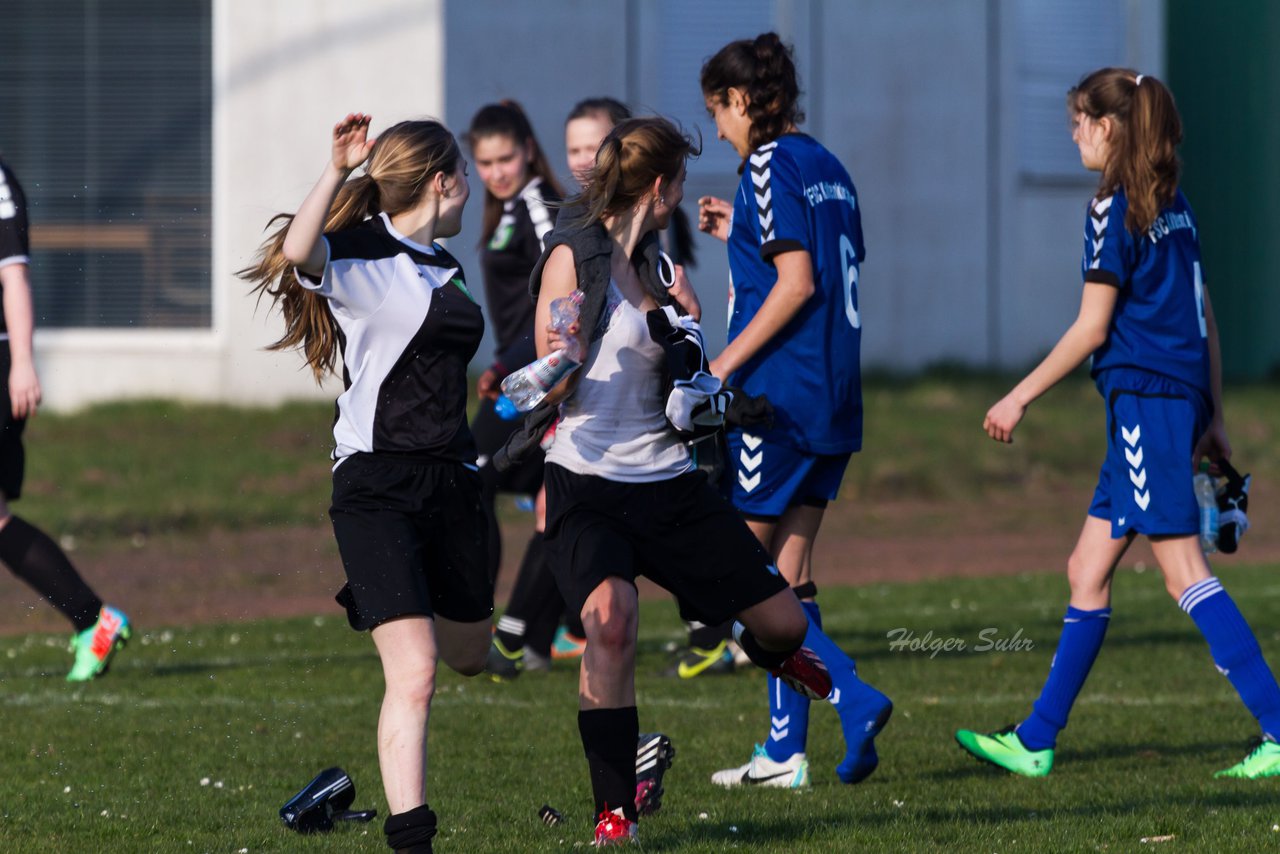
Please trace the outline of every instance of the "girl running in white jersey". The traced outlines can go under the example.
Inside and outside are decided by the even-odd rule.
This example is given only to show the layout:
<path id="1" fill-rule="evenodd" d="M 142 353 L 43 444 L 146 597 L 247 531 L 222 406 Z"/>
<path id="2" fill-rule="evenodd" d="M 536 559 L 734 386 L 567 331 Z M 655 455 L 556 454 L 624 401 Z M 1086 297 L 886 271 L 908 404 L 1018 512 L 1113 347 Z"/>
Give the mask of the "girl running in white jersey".
<path id="1" fill-rule="evenodd" d="M 487 520 L 482 508 L 475 446 L 466 422 L 467 367 L 484 334 L 481 309 L 469 294 L 460 265 L 434 239 L 457 235 L 468 194 L 466 164 L 452 134 L 436 121 L 405 121 L 385 130 L 376 141 L 367 139 L 370 116 L 352 113 L 333 127 L 331 160 L 296 214 L 276 217 L 284 223 L 264 245 L 257 264 L 241 273 L 282 310 L 287 330 L 274 349 L 301 348 L 317 379 L 334 370 L 340 360 L 345 389 L 337 401 L 331 518 L 348 581 L 337 597 L 354 629 L 370 631 L 382 663 L 386 685 L 378 727 L 378 757 L 390 814 L 384 826 L 388 846 L 398 851 L 430 854 L 437 820 L 426 799 L 426 734 L 438 658 L 465 676 L 482 672 L 489 643 L 493 596 L 487 565 Z M 362 165 L 364 174 L 347 180 Z"/>

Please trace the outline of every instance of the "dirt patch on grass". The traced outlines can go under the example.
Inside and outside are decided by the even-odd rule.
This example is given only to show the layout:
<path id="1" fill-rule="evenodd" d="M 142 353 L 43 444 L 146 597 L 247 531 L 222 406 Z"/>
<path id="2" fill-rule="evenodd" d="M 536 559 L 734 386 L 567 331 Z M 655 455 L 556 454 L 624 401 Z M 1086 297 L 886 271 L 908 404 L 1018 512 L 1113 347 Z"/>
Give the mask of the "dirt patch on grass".
<path id="1" fill-rule="evenodd" d="M 138 626 L 149 627 L 252 620 L 268 617 L 341 614 L 332 597 L 345 581 L 329 526 L 317 525 L 216 532 L 198 536 L 162 536 L 123 542 L 78 544 L 69 554 L 87 579 L 106 600 L 125 609 Z M 950 576 L 989 576 L 1032 572 L 1061 573 L 1088 505 L 1089 494 L 1070 491 L 963 504 L 917 501 L 878 503 L 843 501 L 831 505 L 815 550 L 815 573 L 819 585 L 867 584 Z M 1237 556 L 1215 558 L 1215 567 L 1229 583 L 1230 568 L 1236 564 L 1280 563 L 1280 506 L 1259 483 L 1251 500 L 1253 526 Z M 67 623 L 53 609 L 9 573 L 0 573 L 0 635 L 67 630 Z M 524 545 L 533 527 L 530 514 L 515 514 L 504 527 L 504 558 L 498 593 L 499 606 L 505 604 Z M 1148 546 L 1141 540 L 1127 553 L 1122 566 L 1155 565 Z M 648 596 L 662 594 L 647 584 L 642 592 Z"/>

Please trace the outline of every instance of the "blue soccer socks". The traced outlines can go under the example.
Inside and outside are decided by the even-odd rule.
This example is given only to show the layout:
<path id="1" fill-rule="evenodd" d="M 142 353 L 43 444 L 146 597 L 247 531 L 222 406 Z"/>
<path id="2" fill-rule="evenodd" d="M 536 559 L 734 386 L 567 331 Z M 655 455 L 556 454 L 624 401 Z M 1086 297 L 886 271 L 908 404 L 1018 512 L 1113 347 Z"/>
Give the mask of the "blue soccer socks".
<path id="1" fill-rule="evenodd" d="M 878 762 L 873 740 L 886 723 L 893 707 L 887 697 L 858 678 L 854 661 L 821 630 L 821 612 L 815 602 L 803 601 L 803 606 L 809 619 L 809 627 L 803 645 L 816 653 L 830 673 L 833 687 L 829 700 L 839 715 L 846 744 L 846 756 L 837 769 L 838 776 L 846 783 L 856 783 L 874 771 Z M 793 755 L 805 753 L 811 701 L 770 677 L 769 684 L 771 728 L 765 749 L 769 759 L 783 763 Z"/>
<path id="2" fill-rule="evenodd" d="M 766 755 L 775 762 L 784 762 L 794 755 L 804 753 L 806 749 L 811 699 L 790 688 L 771 674 L 768 679 L 770 718 L 770 734 L 764 745 Z M 811 625 L 821 626 L 821 617 L 816 603 L 802 600 L 802 604 Z M 824 658 L 823 662 L 830 671 L 831 663 Z M 806 634 L 806 645 L 812 633 L 812 628 Z"/>
<path id="3" fill-rule="evenodd" d="M 796 754 L 804 754 L 806 747 L 811 700 L 789 687 L 771 673 L 768 678 L 770 721 L 770 732 L 765 744 L 766 755 L 775 762 L 784 762 Z"/>
<path id="4" fill-rule="evenodd" d="M 1040 696 L 1034 704 L 1032 715 L 1017 727 L 1018 738 L 1029 751 L 1038 751 L 1055 748 L 1057 735 L 1066 725 L 1070 711 L 1091 669 L 1103 642 L 1112 609 L 1082 610 L 1069 605 L 1064 618 L 1064 625 L 1050 672 Z"/>
<path id="5" fill-rule="evenodd" d="M 1264 733 L 1274 739 L 1280 739 L 1280 689 L 1262 654 L 1254 634 L 1234 602 L 1216 577 L 1210 577 L 1189 587 L 1180 597 L 1179 605 L 1193 620 L 1208 643 L 1213 660 L 1218 668 L 1229 680 L 1248 709 L 1259 722 Z"/>

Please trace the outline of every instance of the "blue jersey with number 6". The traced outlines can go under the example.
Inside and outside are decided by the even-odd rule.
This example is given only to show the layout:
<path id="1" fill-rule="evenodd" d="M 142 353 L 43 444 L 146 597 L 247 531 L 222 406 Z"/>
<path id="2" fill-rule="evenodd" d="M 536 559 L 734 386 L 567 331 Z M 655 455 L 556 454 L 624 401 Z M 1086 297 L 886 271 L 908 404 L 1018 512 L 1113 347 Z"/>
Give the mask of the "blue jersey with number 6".
<path id="1" fill-rule="evenodd" d="M 753 395 L 766 394 L 775 408 L 775 425 L 770 431 L 752 430 L 766 439 L 818 455 L 859 451 L 862 440 L 862 400 L 860 378 L 861 322 L 858 309 L 858 271 L 865 254 L 858 201 L 853 182 L 839 160 L 813 138 L 794 132 L 758 148 L 748 157 L 735 201 L 729 244 L 731 280 L 728 338 L 732 342 L 755 316 L 778 279 L 773 261 L 778 254 L 802 249 L 811 255 L 815 293 L 786 326 L 730 377 L 730 383 Z"/>
<path id="2" fill-rule="evenodd" d="M 1211 400 L 1209 356 L 1204 308 L 1203 278 L 1197 224 L 1188 202 L 1179 189 L 1171 204 L 1162 209 L 1150 229 L 1140 234 L 1131 233 L 1124 224 L 1129 202 L 1122 188 L 1111 196 L 1091 201 L 1086 219 L 1084 254 L 1082 264 L 1084 281 L 1113 286 L 1120 290 L 1106 342 L 1093 354 L 1093 376 L 1113 367 L 1135 368 L 1160 374 L 1187 384 Z"/>

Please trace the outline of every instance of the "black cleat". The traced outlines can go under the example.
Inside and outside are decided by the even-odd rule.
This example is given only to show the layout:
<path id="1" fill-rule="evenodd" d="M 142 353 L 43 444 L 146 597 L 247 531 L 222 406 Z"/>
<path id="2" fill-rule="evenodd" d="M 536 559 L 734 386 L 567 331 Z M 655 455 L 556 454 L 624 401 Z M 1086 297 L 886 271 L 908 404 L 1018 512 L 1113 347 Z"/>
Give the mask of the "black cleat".
<path id="1" fill-rule="evenodd" d="M 665 772 L 670 768 L 675 755 L 675 750 L 670 739 L 666 735 L 659 733 L 641 733 L 638 740 L 636 758 L 636 783 L 635 805 L 639 816 L 652 815 L 660 809 L 664 789 L 662 784 Z"/>

